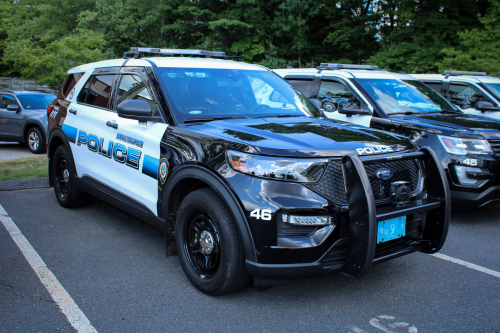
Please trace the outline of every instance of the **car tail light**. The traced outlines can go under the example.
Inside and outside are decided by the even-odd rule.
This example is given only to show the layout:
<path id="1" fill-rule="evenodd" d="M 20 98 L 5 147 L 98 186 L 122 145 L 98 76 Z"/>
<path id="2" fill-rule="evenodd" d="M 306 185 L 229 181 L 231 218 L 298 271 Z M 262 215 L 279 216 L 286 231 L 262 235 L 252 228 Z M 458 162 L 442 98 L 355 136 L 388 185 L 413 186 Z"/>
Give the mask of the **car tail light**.
<path id="1" fill-rule="evenodd" d="M 51 113 L 54 109 L 54 106 L 53 105 L 49 105 L 47 108 L 47 117 L 49 117 Z"/>

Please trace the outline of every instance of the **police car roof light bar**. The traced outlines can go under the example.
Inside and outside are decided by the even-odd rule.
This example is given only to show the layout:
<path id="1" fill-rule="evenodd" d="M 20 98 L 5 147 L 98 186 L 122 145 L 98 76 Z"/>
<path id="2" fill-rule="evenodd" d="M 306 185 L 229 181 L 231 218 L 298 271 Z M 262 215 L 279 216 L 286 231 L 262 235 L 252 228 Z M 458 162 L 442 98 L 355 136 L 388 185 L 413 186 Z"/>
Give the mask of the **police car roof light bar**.
<path id="1" fill-rule="evenodd" d="M 475 76 L 487 76 L 487 73 L 485 72 L 481 72 L 463 71 L 445 70 L 443 74 L 441 75 L 456 76 L 462 75 Z"/>
<path id="2" fill-rule="evenodd" d="M 373 70 L 380 70 L 378 66 L 368 65 L 345 64 L 344 64 L 343 64 L 321 63 L 319 67 L 316 68 L 319 70 L 331 70 L 350 69 Z"/>
<path id="3" fill-rule="evenodd" d="M 146 56 L 170 56 L 177 57 L 175 56 L 188 57 L 214 58 L 219 59 L 232 59 L 241 60 L 241 56 L 226 56 L 225 52 L 218 52 L 202 50 L 186 49 L 167 49 L 153 48 L 135 47 L 131 47 L 131 49 L 129 52 L 125 52 L 123 56 L 124 59 L 131 58 L 135 58 L 137 59 Z"/>

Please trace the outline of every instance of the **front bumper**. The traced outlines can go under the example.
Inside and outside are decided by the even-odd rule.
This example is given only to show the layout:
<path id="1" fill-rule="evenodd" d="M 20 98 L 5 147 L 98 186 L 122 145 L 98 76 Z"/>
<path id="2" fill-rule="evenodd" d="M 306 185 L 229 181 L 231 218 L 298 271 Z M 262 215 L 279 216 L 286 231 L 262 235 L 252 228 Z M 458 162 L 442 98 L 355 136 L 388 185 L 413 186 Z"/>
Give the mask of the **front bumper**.
<path id="1" fill-rule="evenodd" d="M 494 206 L 500 204 L 500 185 L 496 185 L 488 188 L 482 192 L 477 193 L 471 192 L 467 192 L 463 190 L 459 191 L 455 190 L 451 190 L 451 195 L 453 206 L 460 207 L 478 208 L 481 207 Z"/>

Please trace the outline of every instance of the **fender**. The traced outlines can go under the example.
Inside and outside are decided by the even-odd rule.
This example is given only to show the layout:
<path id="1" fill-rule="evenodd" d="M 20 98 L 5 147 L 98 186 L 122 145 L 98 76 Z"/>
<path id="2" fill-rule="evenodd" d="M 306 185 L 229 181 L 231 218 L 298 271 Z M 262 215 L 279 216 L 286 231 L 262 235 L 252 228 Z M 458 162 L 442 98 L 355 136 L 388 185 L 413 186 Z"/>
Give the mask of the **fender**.
<path id="1" fill-rule="evenodd" d="M 52 169 L 51 156 L 53 156 L 55 152 L 56 151 L 51 151 L 51 143 L 54 138 L 60 138 L 65 146 L 69 152 L 73 152 L 70 146 L 69 141 L 66 135 L 62 130 L 62 129 L 58 127 L 54 127 L 50 132 L 49 137 L 47 141 L 47 150 L 49 179 L 49 183 L 52 188 L 54 186 L 52 176 Z M 73 160 L 73 155 L 71 153 L 71 155 Z M 73 161 L 72 159 L 73 164 L 74 166 L 74 159 Z"/>
<path id="2" fill-rule="evenodd" d="M 162 202 L 167 203 L 173 189 L 178 182 L 188 178 L 198 179 L 208 184 L 223 200 L 229 209 L 236 224 L 237 229 L 242 240 L 246 258 L 247 260 L 256 261 L 256 256 L 254 243 L 251 231 L 247 222 L 245 214 L 241 204 L 238 200 L 231 187 L 222 179 L 206 168 L 195 164 L 187 164 L 187 165 L 176 168 L 169 177 L 162 196 Z M 162 206 L 163 216 L 168 216 L 168 204 Z"/>

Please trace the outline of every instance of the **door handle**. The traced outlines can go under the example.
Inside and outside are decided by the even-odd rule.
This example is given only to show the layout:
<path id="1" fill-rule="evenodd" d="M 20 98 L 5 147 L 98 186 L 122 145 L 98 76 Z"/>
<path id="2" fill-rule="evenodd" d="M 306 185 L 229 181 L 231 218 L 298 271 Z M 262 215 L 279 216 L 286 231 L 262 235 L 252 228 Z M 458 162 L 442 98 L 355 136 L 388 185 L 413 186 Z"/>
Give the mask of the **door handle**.
<path id="1" fill-rule="evenodd" d="M 107 120 L 106 125 L 113 128 L 118 129 L 118 124 L 115 122 L 108 121 Z"/>
<path id="2" fill-rule="evenodd" d="M 77 114 L 77 110 L 75 109 L 69 109 L 69 112 L 75 115 Z"/>

